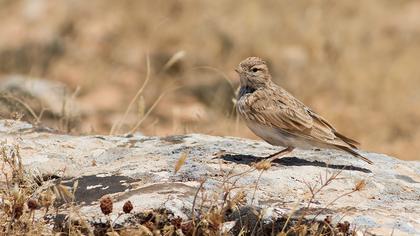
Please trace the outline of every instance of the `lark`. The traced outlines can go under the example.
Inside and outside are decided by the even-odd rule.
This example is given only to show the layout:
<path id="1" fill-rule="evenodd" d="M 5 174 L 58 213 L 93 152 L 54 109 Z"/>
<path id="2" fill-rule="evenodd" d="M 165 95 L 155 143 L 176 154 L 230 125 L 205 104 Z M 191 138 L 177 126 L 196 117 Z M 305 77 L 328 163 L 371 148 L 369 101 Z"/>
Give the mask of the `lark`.
<path id="1" fill-rule="evenodd" d="M 344 151 L 372 165 L 372 162 L 357 152 L 357 148 L 358 142 L 341 134 L 325 119 L 316 113 L 297 99 L 284 89 L 274 83 L 265 61 L 257 57 L 249 57 L 240 63 L 236 71 L 240 77 L 240 88 L 237 100 L 237 111 L 246 123 L 249 128 L 258 136 L 267 142 L 272 145 L 286 147 L 286 148 L 267 157 L 272 160 L 291 152 L 294 148 L 309 149 L 318 148 L 335 149 Z"/>

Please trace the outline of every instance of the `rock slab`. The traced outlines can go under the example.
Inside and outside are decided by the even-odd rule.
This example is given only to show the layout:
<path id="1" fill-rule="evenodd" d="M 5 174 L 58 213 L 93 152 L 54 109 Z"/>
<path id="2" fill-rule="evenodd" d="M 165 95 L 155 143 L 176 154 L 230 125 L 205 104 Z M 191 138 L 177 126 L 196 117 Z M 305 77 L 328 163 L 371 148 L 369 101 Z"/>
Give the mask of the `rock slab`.
<path id="1" fill-rule="evenodd" d="M 271 167 L 263 172 L 255 170 L 245 173 L 259 158 L 278 151 L 282 147 L 274 147 L 264 142 L 232 137 L 218 137 L 199 134 L 194 134 L 163 137 L 151 137 L 139 135 L 117 136 L 74 136 L 54 133 L 47 129 L 39 129 L 27 123 L 3 119 L 0 123 L 0 141 L 5 145 L 19 145 L 24 166 L 34 172 L 52 175 L 59 173 L 64 179 L 79 180 L 75 198 L 81 205 L 81 212 L 93 218 L 101 215 L 97 200 L 108 193 L 115 199 L 114 207 L 120 209 L 126 200 L 130 200 L 137 210 L 164 207 L 170 209 L 177 215 L 186 218 L 190 215 L 194 198 L 201 181 L 205 180 L 203 190 L 216 192 L 225 176 L 243 173 L 237 180 L 238 188 L 245 192 L 249 203 L 266 210 L 265 218 L 286 216 L 305 208 L 310 195 L 308 186 L 317 186 L 329 176 L 338 173 L 338 177 L 322 190 L 311 203 L 311 209 L 324 209 L 319 217 L 327 215 L 333 216 L 333 221 L 342 221 L 346 220 L 363 232 L 382 235 L 420 235 L 420 161 L 404 161 L 381 154 L 361 152 L 375 164 L 369 165 L 344 153 L 332 150 L 316 150 L 310 151 L 296 150 L 284 157 L 273 162 Z M 360 180 L 367 184 L 363 189 L 342 197 L 338 196 L 351 191 Z M 175 167 L 182 156 L 186 156 L 186 161 L 175 174 Z"/>

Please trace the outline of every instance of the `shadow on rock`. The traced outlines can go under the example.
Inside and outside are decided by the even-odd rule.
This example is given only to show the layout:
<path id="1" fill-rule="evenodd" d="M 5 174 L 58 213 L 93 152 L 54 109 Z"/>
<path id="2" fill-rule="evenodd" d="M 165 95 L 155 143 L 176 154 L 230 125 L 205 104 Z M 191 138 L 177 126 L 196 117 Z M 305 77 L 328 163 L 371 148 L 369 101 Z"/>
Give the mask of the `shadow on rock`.
<path id="1" fill-rule="evenodd" d="M 323 167 L 342 170 L 347 170 L 358 171 L 366 173 L 373 173 L 369 169 L 358 167 L 351 165 L 346 165 L 328 164 L 324 162 L 320 161 L 310 161 L 302 159 L 295 157 L 284 157 L 274 160 L 273 162 L 281 165 L 288 166 L 310 166 Z M 233 154 L 226 154 L 220 157 L 222 159 L 230 162 L 234 162 L 240 164 L 245 164 L 249 165 L 256 162 L 263 160 L 264 158 L 251 155 Z"/>

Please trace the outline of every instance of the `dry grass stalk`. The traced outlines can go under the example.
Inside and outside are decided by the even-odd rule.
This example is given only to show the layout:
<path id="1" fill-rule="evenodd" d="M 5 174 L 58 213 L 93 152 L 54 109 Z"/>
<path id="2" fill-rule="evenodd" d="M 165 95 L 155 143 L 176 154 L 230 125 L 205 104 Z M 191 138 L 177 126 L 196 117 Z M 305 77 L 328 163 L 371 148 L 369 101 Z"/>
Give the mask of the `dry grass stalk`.
<path id="1" fill-rule="evenodd" d="M 142 85 L 130 102 L 122 118 L 112 125 L 110 132 L 110 135 L 112 135 L 118 132 L 120 129 L 123 123 L 127 118 L 128 114 L 132 108 L 134 104 L 138 99 L 143 92 L 150 79 L 151 70 L 150 65 L 150 59 L 148 53 L 146 56 L 146 77 Z"/>

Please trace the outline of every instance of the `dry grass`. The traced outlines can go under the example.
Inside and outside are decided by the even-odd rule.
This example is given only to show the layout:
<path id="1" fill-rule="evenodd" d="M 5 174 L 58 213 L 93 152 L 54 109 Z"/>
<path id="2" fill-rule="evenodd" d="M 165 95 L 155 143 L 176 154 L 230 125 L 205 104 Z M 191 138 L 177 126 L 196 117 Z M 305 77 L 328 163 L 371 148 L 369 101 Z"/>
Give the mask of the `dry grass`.
<path id="1" fill-rule="evenodd" d="M 53 235 L 56 229 L 53 227 L 54 221 L 61 212 L 63 210 L 67 212 L 67 221 L 63 223 L 67 226 L 65 232 L 71 235 L 78 235 L 79 229 L 79 225 L 89 228 L 86 220 L 80 215 L 74 202 L 74 192 L 77 188 L 77 180 L 71 189 L 61 184 L 59 179 L 37 173 L 33 170 L 28 170 L 24 168 L 20 154 L 18 145 L 9 145 L 2 142 L 1 151 L 0 173 L 2 174 L 0 185 L 1 200 L 0 207 L 0 234 L 9 235 Z M 78 225 L 74 225 L 74 220 L 77 220 Z"/>
<path id="2" fill-rule="evenodd" d="M 109 133 L 113 124 L 118 124 L 118 133 L 128 132 L 141 120 L 141 131 L 147 134 L 160 135 L 189 132 L 255 137 L 236 118 L 232 111 L 233 86 L 238 86 L 233 69 L 242 58 L 252 55 L 261 56 L 269 61 L 276 81 L 334 123 L 344 133 L 361 141 L 364 149 L 391 154 L 403 159 L 416 159 L 420 136 L 420 111 L 414 107 L 419 107 L 420 68 L 417 64 L 420 47 L 419 2 L 412 0 L 332 1 L 328 0 L 268 1 L 261 2 L 236 0 L 222 1 L 102 1 L 14 1 L 2 0 L 0 4 L 0 34 L 8 36 L 0 39 L 0 74 L 18 73 L 63 81 L 74 90 L 80 86 L 79 101 L 84 111 L 82 122 L 72 132 L 93 133 Z M 142 112 L 149 109 L 162 93 L 173 86 L 184 86 L 164 97 L 146 119 L 142 120 Z M 139 99 L 134 99 L 129 113 L 123 114 L 143 82 L 147 74 L 151 77 Z M 150 55 L 150 71 L 147 72 L 146 55 Z M 25 119 L 32 119 L 29 113 Z"/>

